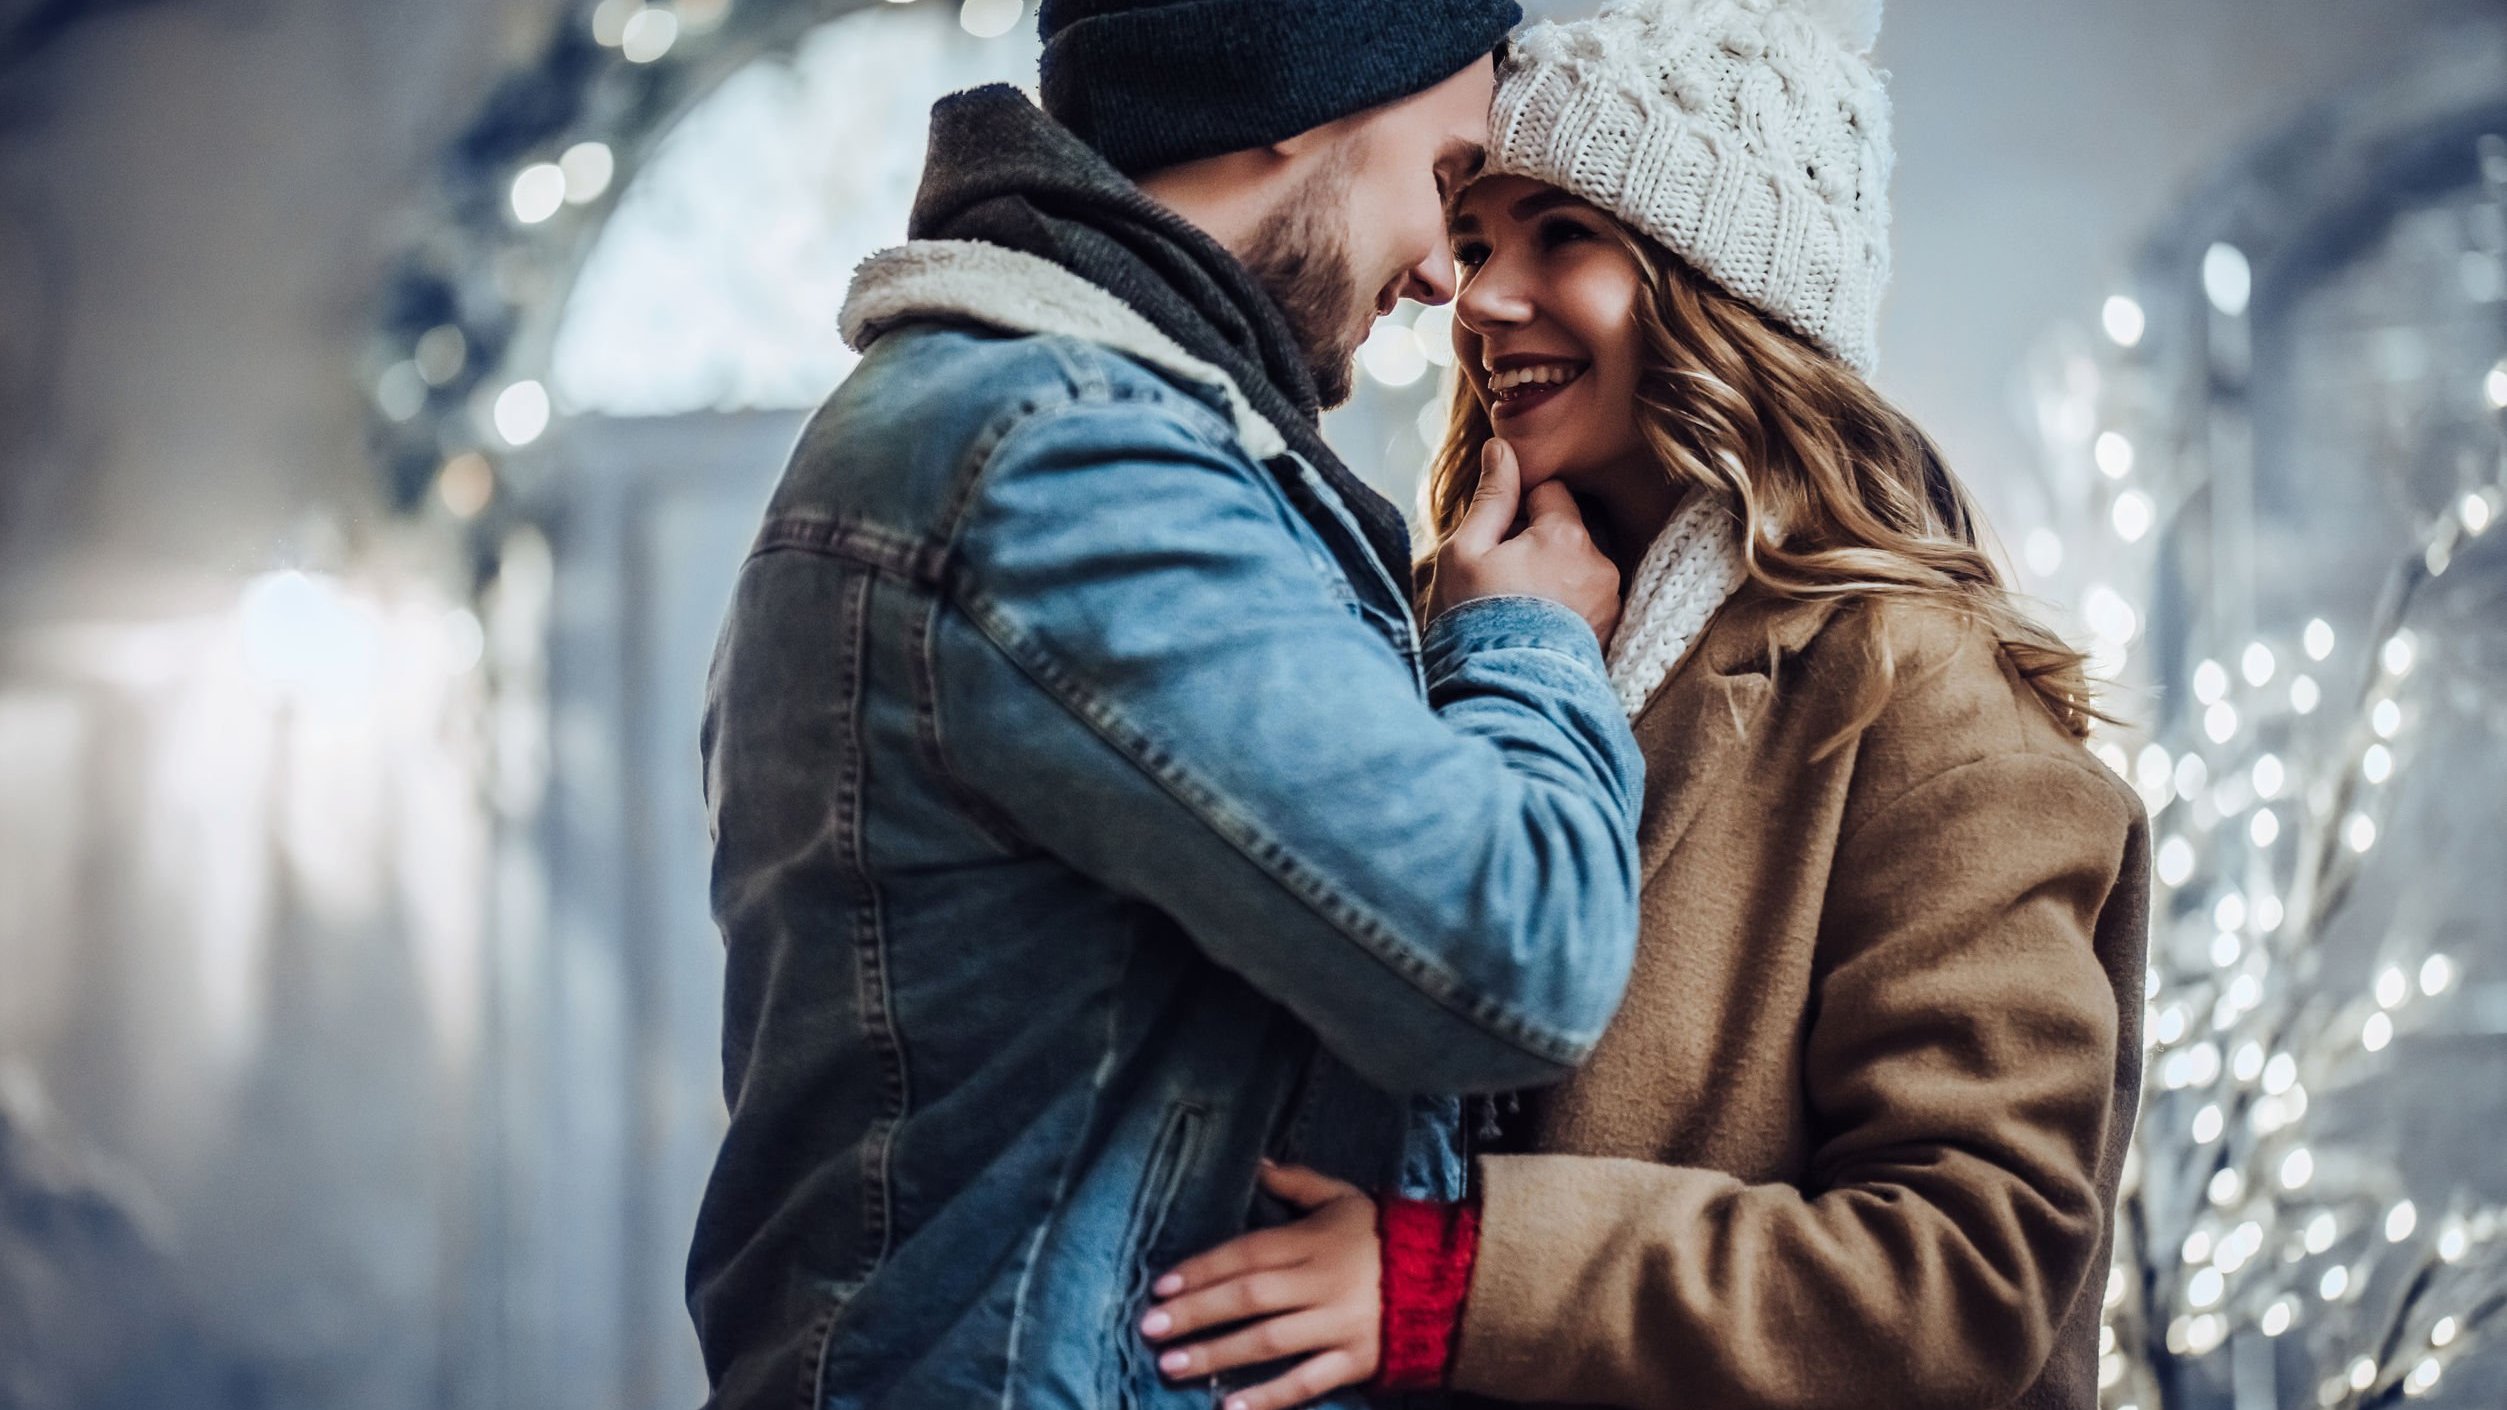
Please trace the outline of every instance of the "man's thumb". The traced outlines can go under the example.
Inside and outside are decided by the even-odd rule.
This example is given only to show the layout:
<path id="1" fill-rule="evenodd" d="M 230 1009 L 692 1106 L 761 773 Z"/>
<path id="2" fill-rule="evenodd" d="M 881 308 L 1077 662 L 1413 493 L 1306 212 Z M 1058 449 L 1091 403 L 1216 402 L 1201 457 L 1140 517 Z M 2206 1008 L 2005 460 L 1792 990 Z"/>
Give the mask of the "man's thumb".
<path id="1" fill-rule="evenodd" d="M 1520 499 L 1520 469 L 1513 451 L 1503 440 L 1492 438 L 1484 446 L 1479 480 L 1470 505 L 1453 538 L 1474 551 L 1484 552 L 1500 544 L 1515 521 Z"/>

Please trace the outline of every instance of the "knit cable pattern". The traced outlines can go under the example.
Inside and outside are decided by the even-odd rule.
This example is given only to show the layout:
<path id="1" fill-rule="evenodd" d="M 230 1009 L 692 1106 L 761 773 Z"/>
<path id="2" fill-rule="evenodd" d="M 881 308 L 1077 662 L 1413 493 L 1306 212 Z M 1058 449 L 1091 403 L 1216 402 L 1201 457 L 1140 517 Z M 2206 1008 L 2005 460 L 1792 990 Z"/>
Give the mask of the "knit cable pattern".
<path id="1" fill-rule="evenodd" d="M 1606 656 L 1611 686 L 1630 719 L 1634 719 L 1746 574 L 1734 519 L 1715 495 L 1693 489 L 1646 552 L 1637 569 Z"/>

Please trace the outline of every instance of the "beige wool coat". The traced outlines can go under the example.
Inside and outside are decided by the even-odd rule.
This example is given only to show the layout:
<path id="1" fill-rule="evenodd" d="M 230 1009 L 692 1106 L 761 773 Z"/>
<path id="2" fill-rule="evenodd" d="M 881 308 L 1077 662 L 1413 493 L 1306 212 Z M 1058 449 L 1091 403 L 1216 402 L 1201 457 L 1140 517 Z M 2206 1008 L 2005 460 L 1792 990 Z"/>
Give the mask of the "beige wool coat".
<path id="1" fill-rule="evenodd" d="M 1641 829 L 1641 925 L 1631 989 L 1588 1067 L 1530 1102 L 1534 1154 L 1481 1158 L 1481 1237 L 1451 1370 L 1455 1389 L 1510 1401 L 1712 1410 L 2095 1409 L 2101 1304 L 2113 1204 L 2139 1088 L 2148 829 L 2139 801 L 2036 703 L 1983 631 L 1936 607 L 1821 607 L 1744 590 L 1725 606 L 1634 724 L 1650 770 Z M 1896 683 L 1881 714 L 1824 759 L 1812 755 L 1843 726 L 1881 644 L 1895 657 Z"/>

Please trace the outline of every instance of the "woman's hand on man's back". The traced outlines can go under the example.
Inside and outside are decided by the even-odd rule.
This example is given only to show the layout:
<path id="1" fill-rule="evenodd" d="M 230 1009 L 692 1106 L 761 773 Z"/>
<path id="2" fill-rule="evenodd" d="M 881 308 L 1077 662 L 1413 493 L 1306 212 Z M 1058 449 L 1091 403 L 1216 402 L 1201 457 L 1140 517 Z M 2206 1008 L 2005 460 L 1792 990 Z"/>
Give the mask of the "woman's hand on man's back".
<path id="1" fill-rule="evenodd" d="M 1140 1323 L 1140 1333 L 1160 1348 L 1159 1368 L 1170 1380 L 1186 1381 L 1293 1357 L 1303 1357 L 1288 1373 L 1227 1397 L 1221 1410 L 1284 1410 L 1374 1377 L 1381 1352 L 1380 1266 L 1376 1201 L 1356 1187 L 1301 1167 L 1266 1164 L 1259 1177 L 1265 1190 L 1307 1212 L 1297 1222 L 1240 1236 L 1179 1266 L 1152 1286 L 1158 1301 Z M 1226 1334 L 1195 1342 L 1196 1334 L 1231 1326 Z"/>

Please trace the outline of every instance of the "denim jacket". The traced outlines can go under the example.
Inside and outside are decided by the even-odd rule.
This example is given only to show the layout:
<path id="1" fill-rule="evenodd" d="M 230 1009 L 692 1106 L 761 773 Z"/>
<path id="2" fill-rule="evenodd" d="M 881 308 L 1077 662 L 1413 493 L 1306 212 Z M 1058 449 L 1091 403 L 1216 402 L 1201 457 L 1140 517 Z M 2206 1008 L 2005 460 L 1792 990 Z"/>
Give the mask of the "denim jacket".
<path id="1" fill-rule="evenodd" d="M 1448 611 L 1418 638 L 1399 587 L 1363 548 L 1345 509 L 1227 384 L 1112 297 L 1050 263 L 994 247 L 926 241 L 866 265 L 845 320 L 866 359 L 806 428 L 742 573 L 711 676 L 703 743 L 714 837 L 713 904 L 728 949 L 724 1060 L 731 1121 L 697 1225 L 688 1286 L 719 1407 L 1207 1407 L 1208 1386 L 1167 1387 L 1134 1329 L 1155 1271 L 1282 1213 L 1255 1192 L 1260 1156 L 1302 1161 L 1365 1185 L 1452 1195 L 1462 1180 L 1454 1095 L 1555 1081 L 1586 1055 L 1620 999 L 1632 953 L 1640 763 L 1589 628 L 1554 603 L 1497 597 Z"/>

